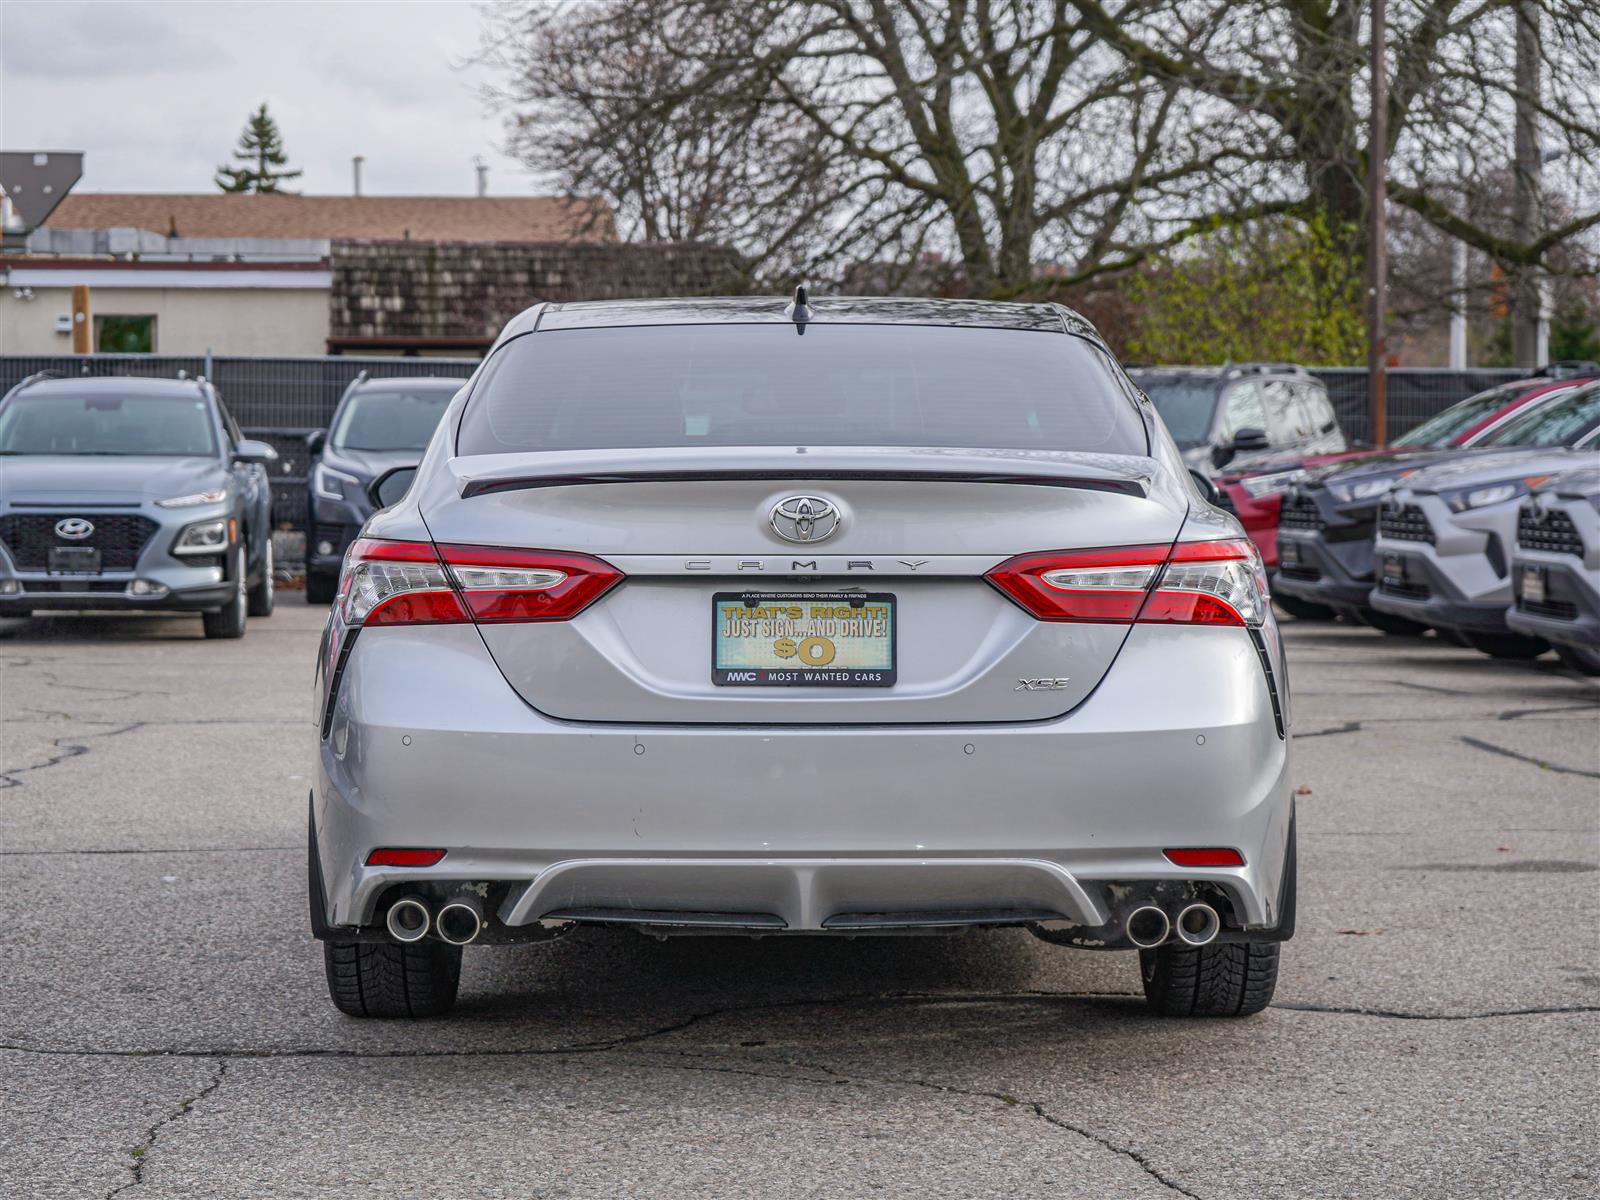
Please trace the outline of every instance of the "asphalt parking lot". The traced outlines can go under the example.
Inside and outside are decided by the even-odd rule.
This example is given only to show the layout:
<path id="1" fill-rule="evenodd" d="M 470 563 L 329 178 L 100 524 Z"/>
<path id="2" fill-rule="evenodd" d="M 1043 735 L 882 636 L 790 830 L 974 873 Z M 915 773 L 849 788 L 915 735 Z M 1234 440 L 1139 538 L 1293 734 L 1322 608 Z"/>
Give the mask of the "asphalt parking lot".
<path id="1" fill-rule="evenodd" d="M 1600 999 L 1595 914 L 1600 815 L 1600 687 L 1554 664 L 1504 664 L 1430 640 L 1399 640 L 1344 626 L 1289 623 L 1302 872 L 1299 923 L 1273 1009 L 1247 1021 L 1169 1022 L 1145 1016 L 1133 955 L 1063 951 L 1013 931 L 951 939 L 651 941 L 629 932 L 580 933 L 549 946 L 467 950 L 459 1008 L 437 1022 L 381 1023 L 344 1019 L 329 1005 L 303 899 L 311 668 L 322 615 L 291 594 L 241 642 L 203 642 L 198 619 L 64 618 L 0 623 L 0 856 L 10 897 L 0 949 L 0 1197 L 44 1197 L 571 1196 L 1562 1197 L 1595 1194 Z"/>

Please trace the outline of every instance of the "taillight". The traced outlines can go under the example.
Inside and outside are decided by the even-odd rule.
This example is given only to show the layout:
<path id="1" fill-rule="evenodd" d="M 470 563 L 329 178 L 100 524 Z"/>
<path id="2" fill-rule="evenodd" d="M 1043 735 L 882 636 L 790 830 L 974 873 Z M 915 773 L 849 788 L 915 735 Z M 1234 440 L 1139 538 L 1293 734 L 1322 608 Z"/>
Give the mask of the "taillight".
<path id="1" fill-rule="evenodd" d="M 622 578 L 622 573 L 603 561 L 579 554 L 464 545 L 433 545 L 429 543 L 360 539 L 350 549 L 338 600 L 345 624 L 371 626 L 407 624 L 501 623 L 567 620 L 576 615 Z"/>
<path id="2" fill-rule="evenodd" d="M 1011 558 L 988 573 L 987 579 L 1039 620 L 1120 624 L 1140 623 L 1261 625 L 1268 610 L 1267 584 L 1258 552 L 1247 538 L 1213 541 L 1036 553 Z"/>

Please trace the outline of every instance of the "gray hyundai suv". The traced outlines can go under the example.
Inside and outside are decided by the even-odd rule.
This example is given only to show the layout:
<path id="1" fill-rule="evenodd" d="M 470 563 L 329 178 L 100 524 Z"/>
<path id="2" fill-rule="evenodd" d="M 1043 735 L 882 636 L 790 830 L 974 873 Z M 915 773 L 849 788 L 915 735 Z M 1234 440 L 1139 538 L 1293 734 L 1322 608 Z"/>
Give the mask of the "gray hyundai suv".
<path id="1" fill-rule="evenodd" d="M 444 416 L 420 465 L 377 483 L 384 502 L 349 550 L 319 655 L 309 864 L 311 915 L 335 1005 L 354 1016 L 419 1016 L 444 1012 L 455 999 L 464 945 L 536 941 L 587 923 L 669 934 L 887 936 L 1013 925 L 1070 948 L 1140 950 L 1145 994 L 1159 1014 L 1237 1016 L 1265 1008 L 1294 922 L 1295 852 L 1285 664 L 1259 555 L 1235 519 L 1203 498 L 1154 407 L 1129 382 L 1091 325 L 1059 305 L 796 297 L 540 305 L 513 319 Z"/>
<path id="2" fill-rule="evenodd" d="M 0 403 L 0 617 L 26 617 L 36 610 L 120 610 L 200 612 L 206 637 L 237 638 L 245 633 L 247 616 L 269 616 L 274 598 L 270 484 L 265 467 L 278 456 L 269 444 L 245 440 L 214 387 L 202 379 L 76 378 L 33 376 L 14 387 Z"/>

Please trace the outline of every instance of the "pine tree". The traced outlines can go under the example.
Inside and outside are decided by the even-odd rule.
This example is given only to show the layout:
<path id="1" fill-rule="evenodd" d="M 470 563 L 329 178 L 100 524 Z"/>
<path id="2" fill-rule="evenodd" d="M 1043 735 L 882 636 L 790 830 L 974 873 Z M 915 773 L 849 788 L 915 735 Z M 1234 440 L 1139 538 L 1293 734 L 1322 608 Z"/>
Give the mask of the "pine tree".
<path id="1" fill-rule="evenodd" d="M 240 137 L 238 148 L 233 151 L 233 158 L 244 165 L 238 166 L 219 166 L 215 181 L 221 191 L 231 193 L 283 193 L 282 181 L 298 178 L 303 172 L 299 170 L 282 170 L 288 161 L 276 123 L 269 115 L 264 101 L 259 109 L 251 115 Z"/>

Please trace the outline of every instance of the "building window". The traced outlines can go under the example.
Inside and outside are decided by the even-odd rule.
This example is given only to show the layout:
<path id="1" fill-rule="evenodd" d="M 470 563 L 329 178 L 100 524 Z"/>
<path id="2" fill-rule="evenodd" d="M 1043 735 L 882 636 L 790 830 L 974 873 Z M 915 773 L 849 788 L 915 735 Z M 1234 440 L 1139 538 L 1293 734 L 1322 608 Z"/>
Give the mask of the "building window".
<path id="1" fill-rule="evenodd" d="M 96 315 L 94 319 L 96 353 L 155 353 L 155 315 Z"/>

